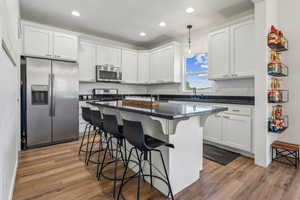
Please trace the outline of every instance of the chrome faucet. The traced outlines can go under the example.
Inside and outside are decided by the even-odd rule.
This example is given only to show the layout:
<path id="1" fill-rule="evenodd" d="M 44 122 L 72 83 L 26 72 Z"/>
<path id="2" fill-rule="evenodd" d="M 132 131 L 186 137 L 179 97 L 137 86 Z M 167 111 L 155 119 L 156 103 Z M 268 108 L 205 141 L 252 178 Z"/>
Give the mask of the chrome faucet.
<path id="1" fill-rule="evenodd" d="M 197 89 L 195 88 L 193 88 L 193 92 L 194 98 L 197 94 Z"/>

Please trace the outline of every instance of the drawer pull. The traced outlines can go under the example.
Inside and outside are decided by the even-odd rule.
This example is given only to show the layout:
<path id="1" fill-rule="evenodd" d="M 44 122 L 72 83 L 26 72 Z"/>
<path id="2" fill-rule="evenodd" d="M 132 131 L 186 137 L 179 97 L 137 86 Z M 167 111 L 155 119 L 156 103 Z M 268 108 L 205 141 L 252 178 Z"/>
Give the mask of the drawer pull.
<path id="1" fill-rule="evenodd" d="M 222 116 L 225 117 L 223 118 L 230 119 L 230 117 L 228 116 Z"/>
<path id="2" fill-rule="evenodd" d="M 236 110 L 231 110 L 234 112 L 240 112 L 240 110 L 234 109 Z"/>

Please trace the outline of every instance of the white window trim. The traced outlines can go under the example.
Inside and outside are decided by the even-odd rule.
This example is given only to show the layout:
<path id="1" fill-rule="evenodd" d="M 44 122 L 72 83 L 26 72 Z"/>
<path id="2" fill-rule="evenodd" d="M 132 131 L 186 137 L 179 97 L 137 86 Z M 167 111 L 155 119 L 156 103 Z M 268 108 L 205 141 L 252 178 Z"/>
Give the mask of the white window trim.
<path id="1" fill-rule="evenodd" d="M 186 86 L 186 74 L 205 74 L 202 72 L 192 72 L 186 73 L 186 59 L 190 56 L 184 56 L 183 60 L 182 75 L 182 91 L 185 92 L 190 92 L 194 91 L 191 89 L 187 89 Z M 213 87 L 212 85 L 211 87 L 203 88 L 198 88 L 197 91 L 207 91 L 212 89 Z M 206 52 L 198 52 L 200 53 L 195 53 L 195 55 L 199 54 L 208 53 Z"/>

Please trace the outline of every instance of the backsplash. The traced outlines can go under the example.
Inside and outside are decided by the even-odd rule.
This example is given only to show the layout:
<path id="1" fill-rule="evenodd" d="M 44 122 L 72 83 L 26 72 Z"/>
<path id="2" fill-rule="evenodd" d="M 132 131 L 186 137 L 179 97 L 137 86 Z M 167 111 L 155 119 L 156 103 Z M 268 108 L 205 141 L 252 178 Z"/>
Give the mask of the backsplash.
<path id="1" fill-rule="evenodd" d="M 174 84 L 152 85 L 144 86 L 146 85 L 129 85 L 113 83 L 82 83 L 82 81 L 79 85 L 79 94 L 92 94 L 92 88 L 115 88 L 119 89 L 119 94 L 192 94 L 192 91 L 183 91 L 181 84 Z M 213 88 L 199 91 L 196 94 L 218 95 L 233 96 L 254 96 L 254 81 L 253 77 L 248 79 L 224 80 L 215 81 Z"/>
<path id="2" fill-rule="evenodd" d="M 254 81 L 253 77 L 248 79 L 224 80 L 215 81 L 214 84 L 213 88 L 203 90 L 196 92 L 199 94 L 217 95 L 236 96 L 254 96 Z M 156 85 L 148 86 L 147 88 L 147 92 L 153 94 L 190 94 L 193 92 L 191 91 L 183 91 L 182 84 L 166 84 L 164 85 Z"/>
<path id="3" fill-rule="evenodd" d="M 122 94 L 143 94 L 147 93 L 147 90 L 145 86 L 135 85 L 127 85 L 115 83 L 86 83 L 80 82 L 79 87 L 79 94 L 92 94 L 92 89 L 95 88 L 105 88 L 109 89 L 110 88 L 114 88 L 119 89 L 119 93 Z"/>

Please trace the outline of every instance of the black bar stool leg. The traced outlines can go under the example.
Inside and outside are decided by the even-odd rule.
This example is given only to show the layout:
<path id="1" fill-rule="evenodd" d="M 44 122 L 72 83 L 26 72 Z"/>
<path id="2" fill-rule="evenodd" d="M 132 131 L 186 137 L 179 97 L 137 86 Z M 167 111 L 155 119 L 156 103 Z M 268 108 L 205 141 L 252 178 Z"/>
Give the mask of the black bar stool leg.
<path id="1" fill-rule="evenodd" d="M 98 180 L 100 180 L 103 169 L 106 156 L 107 152 L 109 148 L 109 142 L 110 142 L 112 138 L 109 138 L 108 141 L 108 145 L 106 146 L 104 155 L 102 160 L 101 165 L 100 172 L 99 170 L 100 165 L 99 164 L 97 168 L 99 169 L 97 171 L 99 171 L 99 174 L 97 176 Z"/>
<path id="2" fill-rule="evenodd" d="M 150 164 L 149 168 L 150 166 L 150 179 L 151 187 L 153 187 L 153 181 L 152 168 L 152 154 L 150 150 L 149 154 Z"/>
<path id="3" fill-rule="evenodd" d="M 126 164 L 125 170 L 124 170 L 121 184 L 119 190 L 117 198 L 117 200 L 119 200 L 121 195 L 122 189 L 124 184 L 125 178 L 128 168 L 132 153 L 132 152 L 134 148 L 135 147 L 132 147 L 129 153 L 128 160 L 128 162 Z"/>
<path id="4" fill-rule="evenodd" d="M 117 171 L 117 161 L 114 162 L 114 182 L 113 195 L 114 199 L 115 197 L 116 189 L 116 185 Z M 115 160 L 119 159 L 118 158 L 119 146 L 120 148 L 119 142 L 117 142 L 116 153 L 116 155 Z"/>
<path id="5" fill-rule="evenodd" d="M 169 191 L 169 192 L 171 195 L 171 199 L 174 200 L 173 191 L 172 193 L 171 185 L 169 179 L 168 173 L 166 168 L 163 156 L 160 150 L 155 150 L 159 152 L 163 165 L 165 174 L 167 180 Z"/>
<path id="6" fill-rule="evenodd" d="M 97 136 L 98 130 L 96 130 L 94 134 L 94 135 L 91 146 L 88 157 L 86 164 L 88 167 L 89 163 L 92 153 L 93 149 L 96 136 Z M 100 155 L 100 152 L 99 153 Z"/>
<path id="7" fill-rule="evenodd" d="M 142 163 L 142 157 L 139 156 L 137 149 L 135 149 L 136 155 L 139 163 Z M 140 168 L 143 179 L 144 183 L 145 182 L 145 178 L 144 175 L 143 170 L 144 169 Z M 143 153 L 140 154 L 143 155 Z"/>
<path id="8" fill-rule="evenodd" d="M 127 157 L 127 148 L 126 141 L 124 138 L 124 149 L 125 159 L 124 168 L 126 164 L 128 162 Z"/>
<path id="9" fill-rule="evenodd" d="M 90 135 L 90 133 L 91 125 L 90 125 L 88 130 L 87 141 L 86 147 L 85 158 L 85 164 L 87 161 L 89 147 Z"/>
<path id="10" fill-rule="evenodd" d="M 137 194 L 137 198 L 135 199 L 140 200 L 140 196 L 141 184 L 142 168 L 142 157 L 143 153 L 141 153 L 141 157 L 138 156 L 139 167 L 138 178 Z M 137 154 L 137 150 L 136 148 L 136 152 Z"/>
<path id="11" fill-rule="evenodd" d="M 87 128 L 89 125 L 90 124 L 86 124 L 83 136 L 81 142 L 81 144 L 79 150 L 78 155 L 80 155 L 83 144 L 86 134 Z"/>

